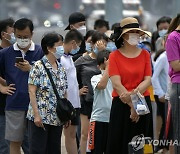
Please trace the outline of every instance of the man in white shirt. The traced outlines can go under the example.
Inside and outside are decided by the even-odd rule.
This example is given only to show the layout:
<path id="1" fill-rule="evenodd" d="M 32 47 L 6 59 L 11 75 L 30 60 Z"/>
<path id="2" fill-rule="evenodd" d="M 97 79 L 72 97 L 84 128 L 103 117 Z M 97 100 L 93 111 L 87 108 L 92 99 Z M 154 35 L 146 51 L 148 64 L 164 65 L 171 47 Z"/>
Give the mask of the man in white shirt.
<path id="1" fill-rule="evenodd" d="M 60 48 L 65 51 L 63 52 L 65 53 L 61 58 L 61 62 L 62 66 L 66 69 L 68 85 L 67 94 L 67 99 L 71 102 L 73 106 L 76 110 L 76 117 L 72 120 L 71 121 L 71 125 L 68 127 L 64 129 L 65 139 L 65 143 L 66 149 L 68 154 L 76 154 L 78 153 L 76 141 L 76 128 L 79 123 L 79 110 L 81 106 L 80 103 L 79 90 L 78 81 L 77 83 L 76 69 L 73 62 L 72 57 L 69 53 L 73 53 L 74 54 L 78 52 L 79 50 L 79 46 L 80 46 L 83 39 L 81 33 L 76 30 L 71 30 L 65 35 L 64 45 Z"/>

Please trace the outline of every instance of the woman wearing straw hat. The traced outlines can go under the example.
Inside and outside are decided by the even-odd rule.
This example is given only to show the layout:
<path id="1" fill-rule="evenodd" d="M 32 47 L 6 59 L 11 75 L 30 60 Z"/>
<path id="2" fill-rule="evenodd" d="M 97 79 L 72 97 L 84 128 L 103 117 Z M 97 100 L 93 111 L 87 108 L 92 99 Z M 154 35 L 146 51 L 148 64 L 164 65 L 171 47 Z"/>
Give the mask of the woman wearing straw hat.
<path id="1" fill-rule="evenodd" d="M 108 140 L 107 149 L 107 154 L 117 154 L 115 153 L 128 154 L 128 143 L 131 142 L 132 138 L 137 135 L 143 134 L 144 136 L 153 137 L 152 119 L 152 115 L 148 114 L 141 116 L 137 115 L 137 114 L 133 107 L 130 95 L 139 91 L 144 96 L 151 112 L 151 104 L 149 95 L 150 95 L 147 89 L 151 84 L 151 76 L 152 74 L 150 58 L 150 54 L 145 50 L 138 48 L 137 45 L 140 39 L 140 36 L 145 34 L 150 35 L 150 33 L 144 31 L 139 28 L 139 24 L 137 19 L 130 17 L 123 19 L 120 23 L 120 27 L 116 28 L 112 36 L 118 49 L 111 54 L 109 60 L 109 75 L 111 79 L 113 86 L 114 90 L 112 95 L 113 97 L 113 101 L 111 111 L 110 119 Z"/>

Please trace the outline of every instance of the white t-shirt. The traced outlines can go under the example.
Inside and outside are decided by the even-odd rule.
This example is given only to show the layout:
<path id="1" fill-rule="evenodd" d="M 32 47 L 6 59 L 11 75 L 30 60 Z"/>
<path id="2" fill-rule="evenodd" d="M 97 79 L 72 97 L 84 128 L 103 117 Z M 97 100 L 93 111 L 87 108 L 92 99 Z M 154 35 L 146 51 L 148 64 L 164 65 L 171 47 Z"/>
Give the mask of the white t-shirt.
<path id="1" fill-rule="evenodd" d="M 67 98 L 72 104 L 74 108 L 79 108 L 81 107 L 80 103 L 79 88 L 77 80 L 77 76 L 76 69 L 74 65 L 74 63 L 71 56 L 69 55 L 63 55 L 61 58 L 61 63 L 64 68 L 65 68 L 67 75 L 68 88 L 67 91 Z"/>
<path id="2" fill-rule="evenodd" d="M 105 122 L 109 122 L 110 113 L 112 102 L 112 93 L 113 89 L 112 84 L 110 78 L 108 81 L 106 88 L 102 90 L 98 90 L 97 87 L 97 86 L 100 81 L 102 77 L 102 74 L 98 74 L 100 75 L 96 75 L 91 78 L 91 83 L 93 88 L 94 94 L 94 96 L 93 107 L 90 121 L 92 122 L 93 121 Z"/>

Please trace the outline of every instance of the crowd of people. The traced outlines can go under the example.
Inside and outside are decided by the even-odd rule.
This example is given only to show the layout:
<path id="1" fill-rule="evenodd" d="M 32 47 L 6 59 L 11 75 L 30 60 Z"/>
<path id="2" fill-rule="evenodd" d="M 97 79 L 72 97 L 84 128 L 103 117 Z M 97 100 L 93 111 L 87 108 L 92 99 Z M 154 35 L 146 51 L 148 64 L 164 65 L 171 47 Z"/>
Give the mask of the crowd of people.
<path id="1" fill-rule="evenodd" d="M 64 29 L 68 32 L 63 36 L 56 32 L 48 32 L 43 35 L 41 41 L 41 45 L 35 44 L 32 39 L 34 27 L 32 21 L 26 18 L 22 18 L 16 21 L 11 18 L 5 19 L 0 21 L 0 37 L 1 41 L 0 50 L 0 154 L 20 154 L 22 149 L 25 154 L 61 154 L 61 139 L 62 133 L 64 133 L 66 150 L 68 154 L 128 154 L 130 148 L 129 144 L 135 136 L 141 135 L 148 137 L 152 140 L 164 140 L 168 141 L 168 145 L 153 145 L 153 152 L 158 152 L 176 154 L 180 154 L 180 145 L 172 143 L 175 141 L 180 142 L 179 113 L 180 105 L 180 61 L 180 13 L 172 21 L 170 17 L 161 17 L 156 24 L 158 30 L 152 33 L 142 29 L 141 28 L 137 19 L 133 17 L 128 17 L 121 20 L 120 23 L 115 23 L 110 30 L 108 21 L 100 19 L 94 22 L 94 30 L 86 30 L 86 18 L 81 12 L 74 12 L 69 17 L 69 25 Z M 51 76 L 60 98 L 66 98 L 70 101 L 76 112 L 75 117 L 63 124 L 57 114 L 57 94 L 55 94 L 47 69 L 49 70 Z M 134 96 L 137 96 L 142 104 L 134 104 Z M 150 111 L 140 115 L 139 111 L 144 111 Z"/>

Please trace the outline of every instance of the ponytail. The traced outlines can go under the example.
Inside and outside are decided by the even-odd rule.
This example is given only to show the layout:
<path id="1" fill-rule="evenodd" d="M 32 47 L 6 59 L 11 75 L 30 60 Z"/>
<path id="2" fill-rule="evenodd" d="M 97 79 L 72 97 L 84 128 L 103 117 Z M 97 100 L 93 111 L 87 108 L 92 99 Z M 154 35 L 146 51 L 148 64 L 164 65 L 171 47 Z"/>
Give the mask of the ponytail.
<path id="1" fill-rule="evenodd" d="M 115 33 L 111 34 L 110 38 L 114 43 L 115 41 L 115 44 L 118 49 L 122 47 L 124 42 L 122 37 L 119 36 L 123 33 L 122 32 L 123 28 L 119 26 L 120 27 L 115 27 L 114 32 Z"/>

